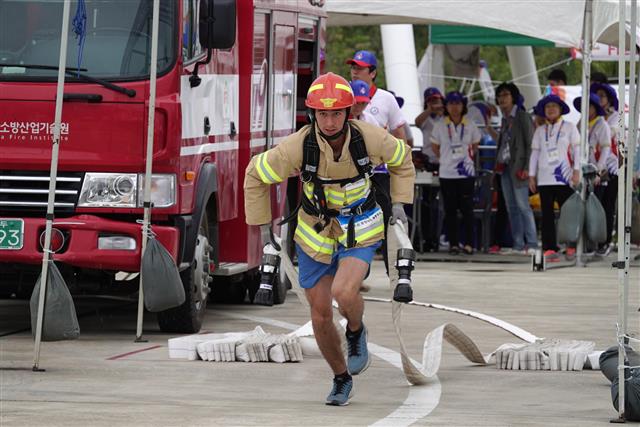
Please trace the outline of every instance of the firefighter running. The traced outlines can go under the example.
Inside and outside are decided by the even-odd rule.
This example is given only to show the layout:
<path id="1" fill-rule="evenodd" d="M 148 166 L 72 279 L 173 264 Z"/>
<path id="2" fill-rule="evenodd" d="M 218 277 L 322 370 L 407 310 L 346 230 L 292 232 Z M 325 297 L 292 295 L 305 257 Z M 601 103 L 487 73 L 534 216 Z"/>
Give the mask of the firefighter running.
<path id="1" fill-rule="evenodd" d="M 392 221 L 407 221 L 402 204 L 412 203 L 415 174 L 409 146 L 383 129 L 360 121 L 348 119 L 354 96 L 348 82 L 340 76 L 330 73 L 318 77 L 309 88 L 305 104 L 310 109 L 311 123 L 288 137 L 275 147 L 254 157 L 247 168 L 244 187 L 247 224 L 260 226 L 263 247 L 270 242 L 270 224 L 272 220 L 268 187 L 283 181 L 299 170 L 303 188 L 302 202 L 297 214 L 298 222 L 294 237 L 297 247 L 300 283 L 309 301 L 314 332 L 319 348 L 334 374 L 333 387 L 326 400 L 327 405 L 347 405 L 353 391 L 352 375 L 360 374 L 369 366 L 370 358 L 367 347 L 367 330 L 363 322 L 364 302 L 358 290 L 367 274 L 376 249 L 380 246 L 384 231 L 382 211 L 375 201 L 375 192 L 370 179 L 372 167 L 386 162 L 391 176 Z M 340 313 L 348 320 L 346 335 L 348 354 L 346 363 L 341 348 L 338 332 L 333 322 L 332 299 L 337 301 Z"/>

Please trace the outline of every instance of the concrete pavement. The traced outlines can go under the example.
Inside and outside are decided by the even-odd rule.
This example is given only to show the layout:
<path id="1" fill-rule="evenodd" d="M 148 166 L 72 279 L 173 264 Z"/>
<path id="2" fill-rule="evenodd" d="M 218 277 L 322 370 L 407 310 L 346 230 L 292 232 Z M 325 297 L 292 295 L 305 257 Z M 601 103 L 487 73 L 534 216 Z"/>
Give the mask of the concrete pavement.
<path id="1" fill-rule="evenodd" d="M 29 332 L 19 332 L 0 337 L 0 426 L 65 425 L 310 425 L 441 425 L 603 425 L 616 415 L 611 404 L 608 383 L 599 371 L 565 372 L 502 371 L 469 363 L 455 348 L 445 344 L 438 384 L 419 388 L 407 386 L 400 369 L 376 356 L 369 370 L 355 378 L 355 396 L 347 408 L 326 407 L 323 403 L 331 385 L 331 375 L 323 359 L 309 356 L 300 364 L 266 364 L 191 362 L 168 359 L 167 339 L 173 336 L 158 332 L 154 316 L 147 313 L 145 324 L 147 343 L 134 343 L 136 305 L 90 298 L 77 300 L 77 311 L 81 314 L 81 339 L 70 342 L 43 343 L 41 365 L 47 372 L 31 373 L 33 342 Z M 531 273 L 529 264 L 461 263 L 420 262 L 414 274 L 414 299 L 431 302 L 477 311 L 505 320 L 541 337 L 592 340 L 600 350 L 614 344 L 617 315 L 617 274 L 610 267 L 611 259 L 583 268 L 558 269 L 541 273 Z M 425 333 L 444 323 L 455 323 L 487 354 L 505 342 L 520 342 L 517 338 L 488 324 L 456 314 L 417 307 L 406 307 L 403 313 L 405 340 L 414 359 L 420 360 Z M 269 332 L 284 333 L 273 321 L 286 322 L 292 326 L 305 324 L 309 315 L 291 292 L 285 305 L 268 308 L 249 305 L 210 306 L 203 330 L 210 332 L 246 331 L 260 324 Z M 367 302 L 365 318 L 370 341 L 377 352 L 398 351 L 388 304 Z M 29 327 L 28 301 L 0 300 L 0 335 Z M 367 281 L 371 288 L 368 296 L 389 297 L 383 265 L 377 260 Z M 640 329 L 638 313 L 638 268 L 631 268 L 630 324 L 632 332 Z"/>

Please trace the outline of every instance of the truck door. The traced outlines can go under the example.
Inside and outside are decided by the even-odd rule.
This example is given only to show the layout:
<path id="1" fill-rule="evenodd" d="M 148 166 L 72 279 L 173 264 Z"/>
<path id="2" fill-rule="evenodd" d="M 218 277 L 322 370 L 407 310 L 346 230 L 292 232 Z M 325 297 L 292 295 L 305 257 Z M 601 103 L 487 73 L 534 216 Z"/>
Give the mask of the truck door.
<path id="1" fill-rule="evenodd" d="M 296 78 L 295 74 L 296 58 L 296 19 L 294 14 L 282 12 L 274 12 L 271 49 L 271 57 L 272 71 L 271 75 L 272 83 L 272 96 L 270 104 L 273 108 L 270 112 L 270 121 L 268 141 L 268 147 L 275 145 L 284 137 L 292 133 L 295 129 L 295 92 Z"/>

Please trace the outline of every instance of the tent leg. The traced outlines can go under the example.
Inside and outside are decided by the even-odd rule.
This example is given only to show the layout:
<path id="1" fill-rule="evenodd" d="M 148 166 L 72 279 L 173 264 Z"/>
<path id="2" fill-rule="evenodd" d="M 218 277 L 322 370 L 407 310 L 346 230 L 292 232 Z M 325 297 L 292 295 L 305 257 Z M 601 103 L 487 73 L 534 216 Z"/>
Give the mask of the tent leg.
<path id="1" fill-rule="evenodd" d="M 40 353 L 46 292 L 48 281 L 48 273 L 50 250 L 51 234 L 54 212 L 55 194 L 61 123 L 67 52 L 70 6 L 70 0 L 65 0 L 63 7 L 63 14 L 58 74 L 52 149 L 49 190 L 46 218 L 45 239 L 43 250 L 43 260 L 41 273 L 35 338 L 34 357 L 32 371 L 39 372 L 45 371 L 39 367 Z"/>
<path id="2" fill-rule="evenodd" d="M 151 214 L 151 189 L 154 133 L 154 127 L 156 96 L 157 66 L 158 37 L 159 21 L 159 0 L 153 0 L 152 36 L 151 54 L 150 71 L 150 92 L 149 99 L 146 160 L 146 164 L 144 184 L 144 196 L 143 200 L 144 212 L 142 231 L 141 266 L 150 230 Z M 143 282 L 144 278 L 141 268 L 138 302 L 138 310 L 136 334 L 135 342 L 148 342 L 142 338 L 143 326 L 144 304 Z"/>

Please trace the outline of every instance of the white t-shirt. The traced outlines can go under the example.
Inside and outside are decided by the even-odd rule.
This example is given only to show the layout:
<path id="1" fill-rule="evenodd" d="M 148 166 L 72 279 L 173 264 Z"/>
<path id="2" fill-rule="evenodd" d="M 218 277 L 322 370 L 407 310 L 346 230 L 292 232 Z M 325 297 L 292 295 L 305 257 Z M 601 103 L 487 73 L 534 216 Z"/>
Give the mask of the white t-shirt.
<path id="1" fill-rule="evenodd" d="M 614 137 L 617 135 L 619 127 L 618 123 L 619 117 L 619 112 L 614 110 L 609 116 L 606 120 L 610 127 L 612 137 Z"/>
<path id="2" fill-rule="evenodd" d="M 378 123 L 373 116 L 369 114 L 365 109 L 358 117 L 355 117 L 355 119 L 371 124 L 378 126 L 379 126 Z"/>
<path id="3" fill-rule="evenodd" d="M 611 154 L 611 132 L 608 124 L 603 117 L 597 116 L 592 124 L 590 121 L 588 134 L 589 150 L 589 162 L 597 165 L 598 172 L 604 170 L 607 166 L 608 159 Z"/>
<path id="4" fill-rule="evenodd" d="M 470 178 L 475 176 L 475 167 L 473 157 L 473 149 L 472 145 L 480 142 L 482 136 L 479 130 L 473 121 L 464 116 L 462 120 L 457 126 L 447 117 L 437 122 L 433 130 L 431 138 L 431 143 L 440 147 L 440 156 L 439 177 L 444 178 L 455 179 Z"/>
<path id="5" fill-rule="evenodd" d="M 375 119 L 377 125 L 391 131 L 403 126 L 406 121 L 400 109 L 394 96 L 390 93 L 382 89 L 376 88 L 375 92 L 369 103 L 365 109 L 365 111 Z"/>
<path id="6" fill-rule="evenodd" d="M 562 185 L 570 185 L 572 176 L 573 170 L 579 170 L 579 157 L 580 137 L 576 126 L 562 119 L 553 124 L 544 123 L 535 130 L 532 140 L 532 152 L 529 170 L 530 176 L 537 176 L 537 186 Z M 574 159 L 573 163 L 569 157 L 569 149 Z"/>
<path id="7" fill-rule="evenodd" d="M 431 140 L 433 131 L 437 123 L 441 122 L 443 120 L 443 116 L 437 116 L 433 117 L 429 116 L 423 123 L 421 127 L 422 132 L 423 136 L 423 144 L 422 151 L 428 158 L 430 162 L 436 164 L 440 162 L 437 157 L 433 151 L 432 144 Z"/>

